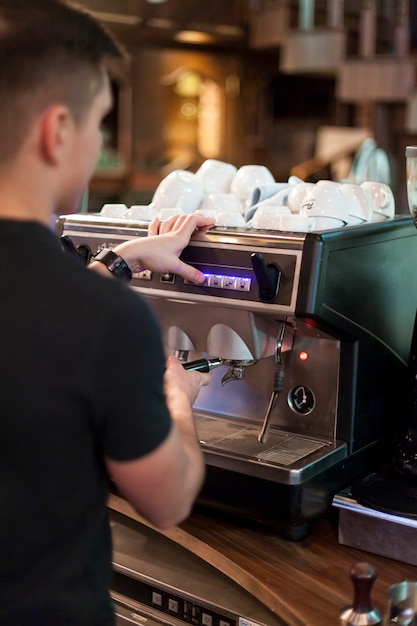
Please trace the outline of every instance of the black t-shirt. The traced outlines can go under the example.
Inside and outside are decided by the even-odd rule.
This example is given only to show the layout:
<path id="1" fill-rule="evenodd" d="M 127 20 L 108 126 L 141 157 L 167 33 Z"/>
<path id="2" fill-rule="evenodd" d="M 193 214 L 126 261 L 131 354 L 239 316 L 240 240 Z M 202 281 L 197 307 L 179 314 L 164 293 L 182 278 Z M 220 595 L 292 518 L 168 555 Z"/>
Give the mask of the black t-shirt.
<path id="1" fill-rule="evenodd" d="M 102 459 L 104 455 L 119 461 L 137 458 L 155 449 L 167 437 L 171 424 L 164 397 L 162 383 L 165 361 L 158 324 L 144 301 L 124 284 L 86 269 L 75 257 L 65 254 L 53 233 L 38 223 L 0 220 L 0 609 L 0 626 L 88 626 L 111 623 L 112 610 L 109 594 L 111 546 L 106 507 L 108 480 Z"/>

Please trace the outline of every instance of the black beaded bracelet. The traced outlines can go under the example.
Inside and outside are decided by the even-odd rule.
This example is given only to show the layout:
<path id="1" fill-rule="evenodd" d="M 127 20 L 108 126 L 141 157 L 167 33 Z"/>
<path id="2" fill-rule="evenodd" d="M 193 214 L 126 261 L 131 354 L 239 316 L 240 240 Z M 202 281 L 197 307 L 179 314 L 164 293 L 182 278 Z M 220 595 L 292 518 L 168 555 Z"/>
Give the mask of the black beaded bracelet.
<path id="1" fill-rule="evenodd" d="M 97 261 L 104 264 L 111 273 L 116 277 L 121 280 L 125 282 L 130 282 L 132 278 L 132 272 L 130 268 L 123 258 L 116 253 L 109 249 L 103 249 L 95 255 L 92 260 Z"/>

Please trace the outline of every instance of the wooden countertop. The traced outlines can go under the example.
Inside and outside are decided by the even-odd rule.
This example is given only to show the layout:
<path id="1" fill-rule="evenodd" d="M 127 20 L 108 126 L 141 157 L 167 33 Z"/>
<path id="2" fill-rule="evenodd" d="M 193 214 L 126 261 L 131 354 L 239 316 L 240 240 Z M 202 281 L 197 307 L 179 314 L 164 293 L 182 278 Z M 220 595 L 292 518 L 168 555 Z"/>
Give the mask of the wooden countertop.
<path id="1" fill-rule="evenodd" d="M 384 614 L 387 607 L 387 592 L 390 585 L 405 580 L 417 580 L 417 567 L 341 545 L 337 541 L 337 510 L 333 515 L 317 521 L 308 537 L 301 542 L 290 542 L 283 539 L 270 530 L 245 526 L 245 522 L 227 520 L 210 514 L 195 512 L 177 528 L 159 532 L 194 553 L 240 585 L 291 626 L 334 626 L 339 623 L 340 610 L 353 601 L 353 589 L 349 574 L 350 567 L 356 562 L 367 561 L 376 567 L 378 575 L 372 590 L 372 604 Z M 144 521 L 124 499 L 112 494 L 108 502 L 110 508 L 153 528 L 150 524 Z"/>

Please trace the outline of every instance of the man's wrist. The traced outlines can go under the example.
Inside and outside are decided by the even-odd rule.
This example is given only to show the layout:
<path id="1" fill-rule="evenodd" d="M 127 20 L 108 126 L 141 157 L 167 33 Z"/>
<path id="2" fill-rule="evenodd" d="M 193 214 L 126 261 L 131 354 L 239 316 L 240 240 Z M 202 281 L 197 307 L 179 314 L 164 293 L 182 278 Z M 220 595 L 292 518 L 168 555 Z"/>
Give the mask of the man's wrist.
<path id="1" fill-rule="evenodd" d="M 138 258 L 138 239 L 128 240 L 117 245 L 113 249 L 114 252 L 122 257 L 132 270 L 134 272 L 142 271 L 148 268 L 146 264 L 143 260 Z M 143 242 L 146 241 L 146 237 L 139 240 L 141 245 L 140 246 L 142 252 L 143 250 Z"/>
<path id="2" fill-rule="evenodd" d="M 117 278 L 125 282 L 130 282 L 132 278 L 132 272 L 129 266 L 123 258 L 116 252 L 110 249 L 102 249 L 94 256 L 92 260 L 101 263 L 106 266 L 109 272 L 113 274 Z"/>

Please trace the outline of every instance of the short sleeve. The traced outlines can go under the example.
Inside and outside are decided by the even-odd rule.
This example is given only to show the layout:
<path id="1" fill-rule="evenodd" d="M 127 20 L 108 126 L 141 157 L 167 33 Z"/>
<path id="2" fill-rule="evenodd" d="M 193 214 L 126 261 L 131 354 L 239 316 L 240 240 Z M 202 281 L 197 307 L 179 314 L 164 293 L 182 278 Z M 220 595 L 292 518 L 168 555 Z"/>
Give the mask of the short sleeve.
<path id="1" fill-rule="evenodd" d="M 92 399 L 96 424 L 104 454 L 115 460 L 131 460 L 142 456 L 152 451 L 164 441 L 171 427 L 171 419 L 166 403 L 163 388 L 163 379 L 165 367 L 165 357 L 159 324 L 146 302 L 137 294 L 127 289 L 123 289 L 116 305 L 112 310 L 107 321 L 103 326 L 103 335 L 92 368 Z"/>

